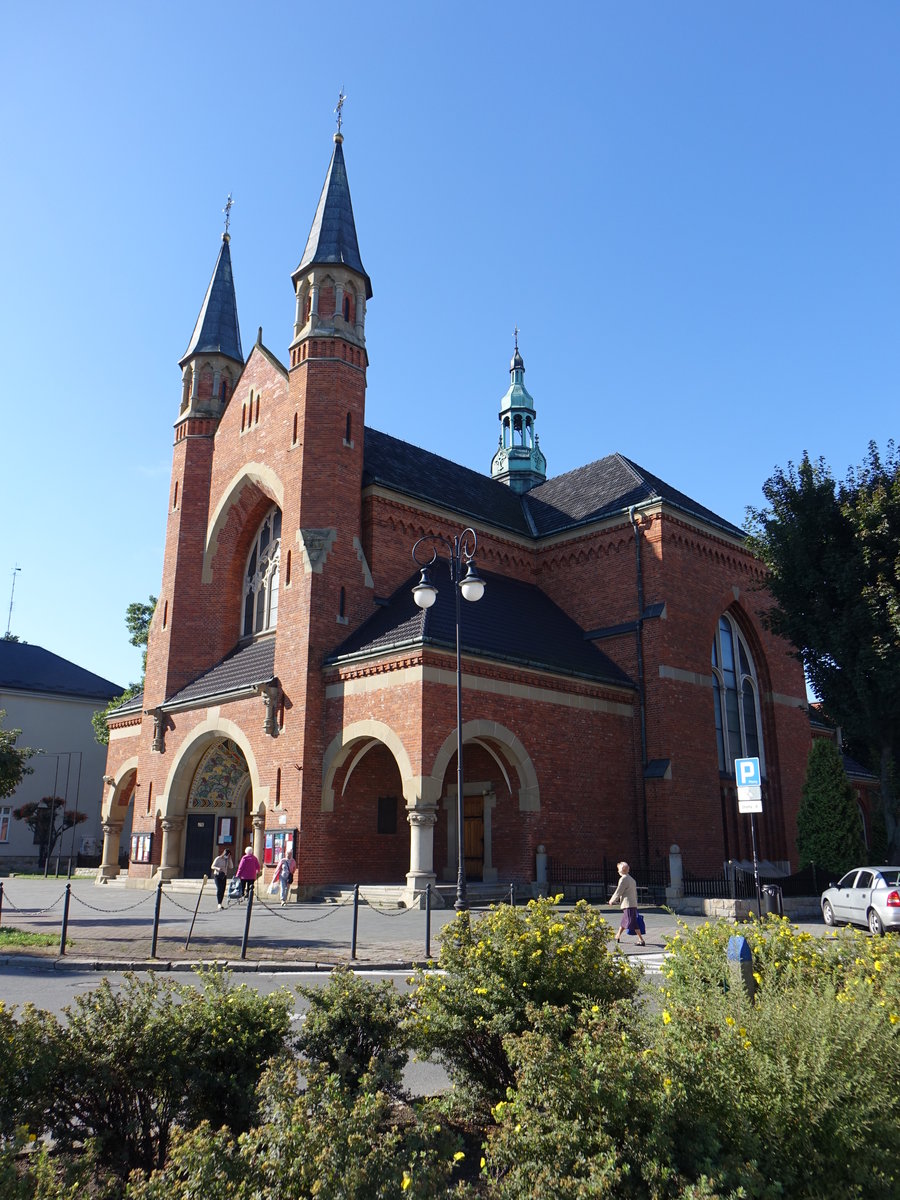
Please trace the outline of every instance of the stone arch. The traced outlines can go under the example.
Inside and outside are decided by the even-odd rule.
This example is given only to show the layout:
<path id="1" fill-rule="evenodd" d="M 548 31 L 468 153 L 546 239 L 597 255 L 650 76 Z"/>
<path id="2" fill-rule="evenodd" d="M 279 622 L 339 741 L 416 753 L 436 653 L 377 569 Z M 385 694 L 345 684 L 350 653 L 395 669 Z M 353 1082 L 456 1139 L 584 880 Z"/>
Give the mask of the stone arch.
<path id="1" fill-rule="evenodd" d="M 462 735 L 463 744 L 477 743 L 494 757 L 509 782 L 505 764 L 495 748 L 499 744 L 507 761 L 516 768 L 520 780 L 519 797 L 519 811 L 540 812 L 540 791 L 536 772 L 530 756 L 521 742 L 511 731 L 497 722 L 483 719 L 477 719 L 463 724 Z M 435 793 L 439 794 L 448 764 L 457 750 L 457 737 L 455 729 L 443 743 L 436 755 L 430 778 Z"/>
<path id="2" fill-rule="evenodd" d="M 133 786 L 138 768 L 138 757 L 134 756 L 124 762 L 118 767 L 114 776 L 104 776 L 104 782 L 111 789 L 101 808 L 101 816 L 103 820 L 115 819 L 117 811 L 127 810 L 128 805 L 131 801 L 134 790 Z"/>
<path id="3" fill-rule="evenodd" d="M 332 741 L 326 749 L 323 762 L 323 777 L 321 811 L 331 813 L 334 809 L 334 780 L 336 772 L 346 759 L 349 750 L 357 743 L 369 743 L 360 747 L 360 751 L 349 768 L 351 773 L 372 743 L 382 743 L 391 753 L 398 767 L 407 804 L 414 803 L 417 795 L 416 782 L 413 777 L 410 757 L 401 739 L 391 727 L 377 720 L 362 720 L 345 727 Z"/>
<path id="4" fill-rule="evenodd" d="M 176 753 L 166 781 L 164 792 L 159 798 L 157 811 L 160 818 L 176 819 L 185 817 L 189 785 L 204 753 L 214 741 L 228 738 L 236 744 L 243 754 L 248 767 L 254 816 L 265 815 L 270 788 L 261 786 L 258 768 L 250 743 L 241 727 L 233 722 L 219 716 L 217 710 L 212 710 L 210 716 L 190 731 Z"/>
<path id="5" fill-rule="evenodd" d="M 225 488 L 212 516 L 208 527 L 202 567 L 202 583 L 212 583 L 212 563 L 217 551 L 219 536 L 226 524 L 230 511 L 240 500 L 245 488 L 255 486 L 273 501 L 284 512 L 284 487 L 280 478 L 272 468 L 263 463 L 247 463 L 239 470 Z"/>

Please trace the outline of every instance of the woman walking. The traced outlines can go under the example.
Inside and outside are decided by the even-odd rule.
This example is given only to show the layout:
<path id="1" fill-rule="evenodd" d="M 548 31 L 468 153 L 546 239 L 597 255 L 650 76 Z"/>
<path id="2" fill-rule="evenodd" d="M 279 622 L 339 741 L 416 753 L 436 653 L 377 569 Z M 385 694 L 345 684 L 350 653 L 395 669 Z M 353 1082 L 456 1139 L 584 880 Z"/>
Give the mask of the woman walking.
<path id="1" fill-rule="evenodd" d="M 646 944 L 638 923 L 639 919 L 637 896 L 637 887 L 634 879 L 630 874 L 630 867 L 627 862 L 622 861 L 617 864 L 620 879 L 616 889 L 610 899 L 609 904 L 621 903 L 622 913 L 619 929 L 615 936 L 615 941 L 618 945 L 624 931 L 638 936 L 638 944 L 642 947 Z"/>
<path id="2" fill-rule="evenodd" d="M 222 846 L 219 853 L 212 863 L 211 868 L 216 888 L 218 910 L 222 910 L 227 880 L 234 872 L 234 864 L 227 846 Z"/>
<path id="3" fill-rule="evenodd" d="M 258 859 L 253 853 L 251 846 L 247 846 L 237 868 L 237 876 L 241 881 L 241 899 L 245 899 L 251 892 L 255 881 L 260 871 L 260 864 Z"/>

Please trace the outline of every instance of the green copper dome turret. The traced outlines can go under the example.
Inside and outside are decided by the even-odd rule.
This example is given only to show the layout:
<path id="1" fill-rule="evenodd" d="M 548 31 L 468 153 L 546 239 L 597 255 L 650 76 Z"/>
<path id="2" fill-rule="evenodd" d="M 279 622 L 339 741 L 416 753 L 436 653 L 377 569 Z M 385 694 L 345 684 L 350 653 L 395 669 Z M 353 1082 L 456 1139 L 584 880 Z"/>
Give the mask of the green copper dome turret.
<path id="1" fill-rule="evenodd" d="M 510 364 L 510 387 L 502 399 L 499 415 L 501 429 L 498 449 L 492 461 L 491 470 L 492 477 L 506 484 L 517 493 L 527 492 L 546 480 L 546 459 L 540 449 L 538 438 L 534 431 L 536 416 L 534 401 L 524 385 L 524 361 L 519 351 L 516 333 L 515 352 Z"/>

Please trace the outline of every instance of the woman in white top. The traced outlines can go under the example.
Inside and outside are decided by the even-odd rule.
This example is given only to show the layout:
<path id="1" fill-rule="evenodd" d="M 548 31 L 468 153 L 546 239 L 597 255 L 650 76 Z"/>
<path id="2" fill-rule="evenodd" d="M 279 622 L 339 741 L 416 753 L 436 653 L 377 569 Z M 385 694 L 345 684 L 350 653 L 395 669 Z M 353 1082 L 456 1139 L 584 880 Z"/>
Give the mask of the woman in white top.
<path id="1" fill-rule="evenodd" d="M 621 860 L 617 865 L 620 877 L 617 887 L 610 899 L 610 905 L 621 901 L 622 914 L 619 929 L 615 936 L 615 940 L 618 945 L 622 935 L 626 930 L 637 935 L 639 945 L 644 946 L 645 941 L 638 925 L 638 916 L 637 889 L 636 884 L 630 873 L 630 865 L 626 862 Z"/>

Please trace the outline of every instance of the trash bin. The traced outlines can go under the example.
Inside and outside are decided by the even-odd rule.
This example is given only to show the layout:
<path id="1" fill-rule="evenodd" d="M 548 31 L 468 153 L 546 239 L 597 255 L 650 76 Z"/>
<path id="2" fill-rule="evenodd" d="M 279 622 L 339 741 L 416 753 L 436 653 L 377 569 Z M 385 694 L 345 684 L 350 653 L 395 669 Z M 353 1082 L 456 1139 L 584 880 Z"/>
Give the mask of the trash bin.
<path id="1" fill-rule="evenodd" d="M 762 910 L 765 915 L 783 915 L 783 908 L 782 891 L 781 887 L 777 885 L 768 884 L 762 886 L 761 890 L 762 900 Z"/>

